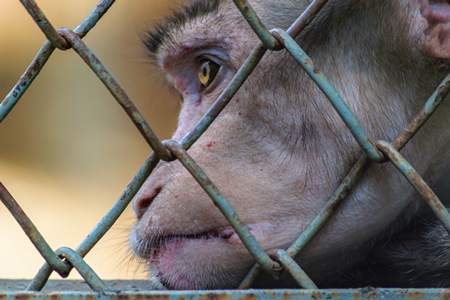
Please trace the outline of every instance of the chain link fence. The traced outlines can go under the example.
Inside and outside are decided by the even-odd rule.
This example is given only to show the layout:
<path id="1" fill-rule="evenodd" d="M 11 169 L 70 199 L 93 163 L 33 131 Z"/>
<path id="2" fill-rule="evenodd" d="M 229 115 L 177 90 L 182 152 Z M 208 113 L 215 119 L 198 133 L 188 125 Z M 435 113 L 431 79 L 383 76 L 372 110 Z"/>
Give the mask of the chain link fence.
<path id="1" fill-rule="evenodd" d="M 420 194 L 445 227 L 450 233 L 450 215 L 437 197 L 414 169 L 399 153 L 437 108 L 450 91 L 450 74 L 445 78 L 418 113 L 392 141 L 372 141 L 341 97 L 323 74 L 315 67 L 314 63 L 295 41 L 295 37 L 306 27 L 325 4 L 327 0 L 314 0 L 309 6 L 286 31 L 279 29 L 268 30 L 247 1 L 234 0 L 235 4 L 260 39 L 244 63 L 222 93 L 198 123 L 178 142 L 171 140 L 161 142 L 128 95 L 102 62 L 89 48 L 82 39 L 101 19 L 113 4 L 114 0 L 101 0 L 82 23 L 73 30 L 66 28 L 55 29 L 34 0 L 20 0 L 45 35 L 47 40 L 20 79 L 0 105 L 0 122 L 6 118 L 50 58 L 55 49 L 64 50 L 73 49 L 98 77 L 124 111 L 153 151 L 108 213 L 76 249 L 65 247 L 53 250 L 4 185 L 0 183 L 0 199 L 17 221 L 46 262 L 26 288 L 26 291 L 40 291 L 46 284 L 50 275 L 54 270 L 64 279 L 74 267 L 81 275 L 93 291 L 102 291 L 105 296 L 111 290 L 83 259 L 116 221 L 160 160 L 168 161 L 179 160 L 198 182 L 227 219 L 254 258 L 256 263 L 238 288 L 247 290 L 262 272 L 268 272 L 276 277 L 281 268 L 289 272 L 300 286 L 311 291 L 252 291 L 217 292 L 213 294 L 206 292 L 168 292 L 148 295 L 163 295 L 168 298 L 205 298 L 225 297 L 238 298 L 322 297 L 329 298 L 351 297 L 375 299 L 390 296 L 399 298 L 432 296 L 438 298 L 449 296 L 447 290 L 397 290 L 393 289 L 363 290 L 319 291 L 313 282 L 294 260 L 330 218 L 371 163 L 392 162 Z M 327 97 L 349 129 L 364 153 L 332 195 L 327 204 L 295 242 L 289 248 L 266 253 L 251 233 L 245 224 L 215 184 L 187 152 L 225 107 L 267 51 L 278 51 L 285 48 L 303 68 Z M 85 297 L 81 293 L 71 297 Z M 6 298 L 15 296 L 6 293 Z M 138 297 L 131 293 L 126 296 Z"/>

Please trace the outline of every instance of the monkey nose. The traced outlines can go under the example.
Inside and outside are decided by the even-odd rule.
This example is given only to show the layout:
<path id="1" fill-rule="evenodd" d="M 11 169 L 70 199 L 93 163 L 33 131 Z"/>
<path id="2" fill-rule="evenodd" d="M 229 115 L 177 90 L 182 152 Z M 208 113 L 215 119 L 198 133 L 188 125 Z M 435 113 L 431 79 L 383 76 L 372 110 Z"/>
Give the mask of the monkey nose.
<path id="1" fill-rule="evenodd" d="M 133 208 L 134 208 L 137 218 L 138 219 L 140 219 L 145 213 L 155 198 L 158 196 L 162 189 L 162 187 L 155 187 L 150 193 L 142 194 L 136 199 L 135 200 Z"/>

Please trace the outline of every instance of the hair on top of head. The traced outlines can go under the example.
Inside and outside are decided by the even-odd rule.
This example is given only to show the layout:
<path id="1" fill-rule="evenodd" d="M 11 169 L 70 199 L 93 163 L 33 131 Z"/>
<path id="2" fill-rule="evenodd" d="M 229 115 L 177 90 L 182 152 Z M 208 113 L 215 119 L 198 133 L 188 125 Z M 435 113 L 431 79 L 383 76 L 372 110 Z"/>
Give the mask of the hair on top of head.
<path id="1" fill-rule="evenodd" d="M 193 19 L 217 12 L 220 5 L 225 0 L 194 0 L 188 5 L 183 7 L 169 16 L 165 18 L 156 25 L 155 29 L 148 31 L 142 38 L 142 40 L 149 53 L 151 58 L 154 58 L 163 43 L 167 40 L 171 40 L 174 33 L 177 30 Z"/>

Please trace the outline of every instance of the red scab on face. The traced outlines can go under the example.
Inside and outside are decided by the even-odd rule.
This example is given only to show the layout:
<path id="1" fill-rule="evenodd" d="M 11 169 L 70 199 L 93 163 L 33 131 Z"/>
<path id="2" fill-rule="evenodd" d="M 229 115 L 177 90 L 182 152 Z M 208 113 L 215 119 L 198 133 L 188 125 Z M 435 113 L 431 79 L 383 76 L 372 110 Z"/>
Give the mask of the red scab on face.
<path id="1" fill-rule="evenodd" d="M 200 106 L 202 100 L 200 96 L 196 101 L 195 104 L 196 107 Z"/>
<path id="2" fill-rule="evenodd" d="M 240 99 L 238 98 L 234 101 L 237 103 L 241 102 L 240 101 Z"/>
<path id="3" fill-rule="evenodd" d="M 242 114 L 242 112 L 239 111 L 238 114 L 240 117 Z"/>
<path id="4" fill-rule="evenodd" d="M 216 143 L 217 142 L 213 141 L 206 144 L 208 145 L 205 145 L 209 148 L 216 144 Z"/>

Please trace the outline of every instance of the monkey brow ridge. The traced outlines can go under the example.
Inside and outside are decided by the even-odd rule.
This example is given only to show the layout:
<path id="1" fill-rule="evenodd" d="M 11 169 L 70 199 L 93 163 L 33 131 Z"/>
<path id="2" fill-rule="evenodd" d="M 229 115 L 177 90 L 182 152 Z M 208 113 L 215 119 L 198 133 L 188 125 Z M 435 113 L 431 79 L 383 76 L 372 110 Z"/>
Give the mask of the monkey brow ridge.
<path id="1" fill-rule="evenodd" d="M 206 1 L 198 0 L 194 0 L 190 5 L 183 7 L 178 11 L 162 20 L 156 27 L 154 30 L 151 30 L 144 35 L 143 40 L 144 45 L 148 50 L 150 55 L 153 56 L 157 53 L 161 46 L 166 40 L 172 40 L 173 35 L 177 29 L 181 28 L 190 21 L 209 14 L 213 14 L 218 12 L 220 5 L 225 0 L 210 0 Z"/>

